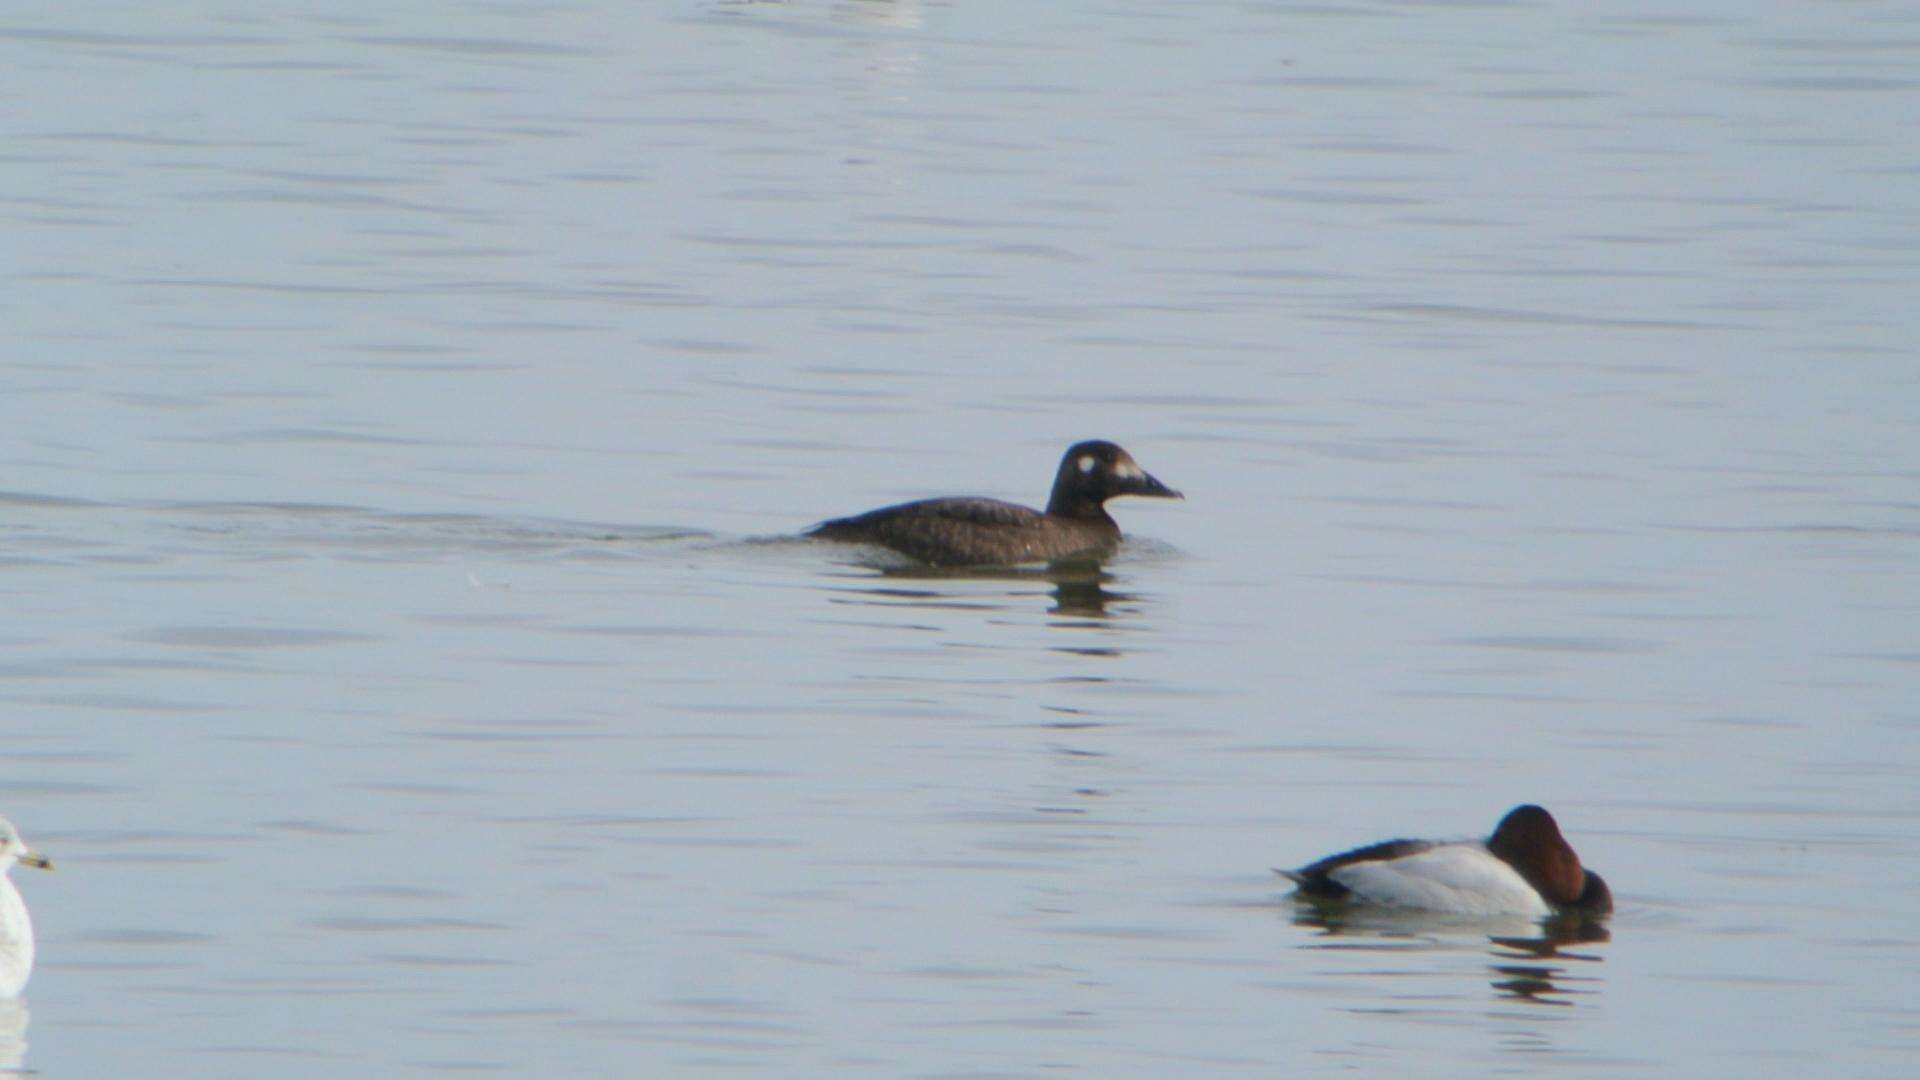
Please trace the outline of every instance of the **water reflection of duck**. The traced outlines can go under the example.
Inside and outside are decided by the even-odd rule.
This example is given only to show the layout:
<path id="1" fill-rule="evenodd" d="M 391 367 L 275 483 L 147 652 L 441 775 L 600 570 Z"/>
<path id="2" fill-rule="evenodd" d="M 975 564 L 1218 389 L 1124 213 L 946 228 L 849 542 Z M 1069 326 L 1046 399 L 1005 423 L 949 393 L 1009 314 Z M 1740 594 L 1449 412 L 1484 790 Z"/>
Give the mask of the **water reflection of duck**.
<path id="1" fill-rule="evenodd" d="M 0 1072 L 9 1075 L 27 1073 L 23 1066 L 28 1047 L 26 1039 L 30 1018 L 26 1003 L 21 998 L 0 999 Z"/>
<path id="2" fill-rule="evenodd" d="M 1523 805 L 1509 812 L 1486 841 L 1392 840 L 1329 856 L 1300 869 L 1277 871 L 1297 885 L 1301 896 L 1313 900 L 1368 903 L 1464 914 L 1519 914 L 1537 916 L 1572 913 L 1603 914 L 1612 910 L 1611 892 L 1598 874 L 1585 870 L 1550 814 L 1539 806 Z"/>
<path id="3" fill-rule="evenodd" d="M 1610 939 L 1609 931 L 1602 922 L 1591 916 L 1575 913 L 1544 920 L 1537 935 L 1490 936 L 1489 940 L 1496 946 L 1493 987 L 1508 996 L 1546 1003 L 1567 1004 L 1561 996 L 1583 992 L 1567 984 L 1587 980 L 1580 976 L 1570 976 L 1567 961 L 1595 963 L 1601 958 L 1594 953 L 1569 951 L 1568 946 L 1603 943 Z"/>
<path id="4" fill-rule="evenodd" d="M 927 499 L 885 507 L 854 516 L 826 521 L 806 533 L 820 539 L 880 545 L 932 566 L 984 566 L 1101 558 L 1118 545 L 1121 531 L 1103 507 L 1108 499 L 1123 495 L 1180 498 L 1180 494 L 1148 474 L 1117 444 L 1096 440 L 1074 444 L 1062 458 L 1045 512 L 994 499 L 964 497 Z"/>
<path id="5" fill-rule="evenodd" d="M 1134 599 L 1130 594 L 1112 591 L 1104 588 L 1103 581 L 1108 580 L 1105 574 L 1089 577 L 1064 575 L 1053 577 L 1055 606 L 1050 612 L 1057 615 L 1096 618 L 1107 616 L 1107 607 L 1110 603 Z"/>
<path id="6" fill-rule="evenodd" d="M 1490 946 L 1491 987 L 1503 996 L 1545 1004 L 1568 1005 L 1570 996 L 1593 993 L 1599 982 L 1593 968 L 1582 974 L 1575 965 L 1600 963 L 1601 954 L 1577 947 L 1607 942 L 1611 934 L 1601 917 L 1577 912 L 1540 919 L 1513 913 L 1494 915 L 1468 915 L 1392 907 L 1317 902 L 1299 905 L 1293 924 L 1318 929 L 1322 938 L 1338 939 L 1338 943 L 1321 942 L 1312 947 L 1368 952 L 1450 951 L 1464 947 L 1467 939 Z"/>
<path id="7" fill-rule="evenodd" d="M 1107 605 L 1135 600 L 1135 594 L 1110 590 L 1104 586 L 1115 579 L 1097 565 L 1071 562 L 1037 568 L 942 568 L 919 566 L 881 568 L 881 583 L 852 590 L 891 606 L 953 607 L 958 606 L 994 606 L 990 598 L 969 590 L 940 588 L 931 583 L 1009 582 L 1050 584 L 1054 606 L 1049 613 L 1078 618 L 1101 618 L 1110 614 Z M 1023 601 L 1030 595 L 1030 590 L 1020 590 L 1004 594 L 1010 599 Z M 902 588 L 900 582 L 927 582 L 928 587 Z"/>

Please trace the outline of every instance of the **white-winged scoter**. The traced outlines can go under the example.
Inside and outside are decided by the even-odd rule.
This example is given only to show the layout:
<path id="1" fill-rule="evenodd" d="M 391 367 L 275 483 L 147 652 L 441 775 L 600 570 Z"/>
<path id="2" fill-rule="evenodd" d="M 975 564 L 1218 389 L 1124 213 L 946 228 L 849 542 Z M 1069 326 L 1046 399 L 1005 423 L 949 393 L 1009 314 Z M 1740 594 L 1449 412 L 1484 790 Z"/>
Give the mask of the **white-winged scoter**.
<path id="1" fill-rule="evenodd" d="M 1012 565 L 1022 563 L 1100 557 L 1112 551 L 1121 538 L 1119 527 L 1103 508 L 1106 500 L 1123 494 L 1172 498 L 1183 497 L 1143 470 L 1124 449 L 1111 442 L 1096 440 L 1073 444 L 1062 458 L 1045 512 L 994 499 L 970 497 L 933 498 L 884 507 L 854 516 L 826 521 L 808 531 L 808 537 L 880 545 L 936 567 Z"/>

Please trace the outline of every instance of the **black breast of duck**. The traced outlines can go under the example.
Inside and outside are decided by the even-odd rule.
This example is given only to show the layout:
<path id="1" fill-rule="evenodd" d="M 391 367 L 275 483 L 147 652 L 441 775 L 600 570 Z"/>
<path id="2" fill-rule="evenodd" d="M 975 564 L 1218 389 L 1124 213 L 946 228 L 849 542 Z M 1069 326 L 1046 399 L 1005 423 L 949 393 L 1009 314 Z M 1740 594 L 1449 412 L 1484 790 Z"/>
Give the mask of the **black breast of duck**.
<path id="1" fill-rule="evenodd" d="M 1107 499 L 1122 495 L 1182 497 L 1140 468 L 1126 451 L 1114 443 L 1096 440 L 1077 443 L 1063 455 L 1045 512 L 998 500 L 968 497 L 936 498 L 904 503 L 821 523 L 806 534 L 823 539 L 881 545 L 933 566 L 1008 565 L 1030 562 L 1102 557 L 1120 542 L 1120 530 L 1103 506 Z"/>

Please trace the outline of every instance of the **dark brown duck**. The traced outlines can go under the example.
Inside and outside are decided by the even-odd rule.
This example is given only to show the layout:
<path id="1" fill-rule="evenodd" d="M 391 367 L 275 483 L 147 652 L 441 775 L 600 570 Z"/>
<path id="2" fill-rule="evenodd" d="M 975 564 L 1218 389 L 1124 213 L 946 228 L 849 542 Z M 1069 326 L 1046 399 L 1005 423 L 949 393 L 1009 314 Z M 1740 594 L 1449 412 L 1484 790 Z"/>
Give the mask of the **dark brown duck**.
<path id="1" fill-rule="evenodd" d="M 1073 444 L 1062 458 L 1045 512 L 994 499 L 965 497 L 927 499 L 885 507 L 855 516 L 825 521 L 806 534 L 823 539 L 881 545 L 933 566 L 1006 565 L 1030 562 L 1099 557 L 1112 551 L 1122 537 L 1119 528 L 1103 507 L 1107 499 L 1122 495 L 1182 498 L 1146 472 L 1117 444 L 1096 440 Z"/>

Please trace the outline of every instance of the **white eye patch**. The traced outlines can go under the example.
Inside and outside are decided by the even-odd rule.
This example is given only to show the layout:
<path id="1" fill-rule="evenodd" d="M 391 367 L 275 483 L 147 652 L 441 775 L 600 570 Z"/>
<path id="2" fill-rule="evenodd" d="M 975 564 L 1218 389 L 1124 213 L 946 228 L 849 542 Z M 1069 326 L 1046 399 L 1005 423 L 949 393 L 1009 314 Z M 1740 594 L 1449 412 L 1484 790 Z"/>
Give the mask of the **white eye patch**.
<path id="1" fill-rule="evenodd" d="M 1077 465 L 1080 472 L 1084 474 L 1089 474 L 1093 472 L 1097 464 L 1097 459 L 1092 455 L 1083 455 L 1077 461 Z"/>

